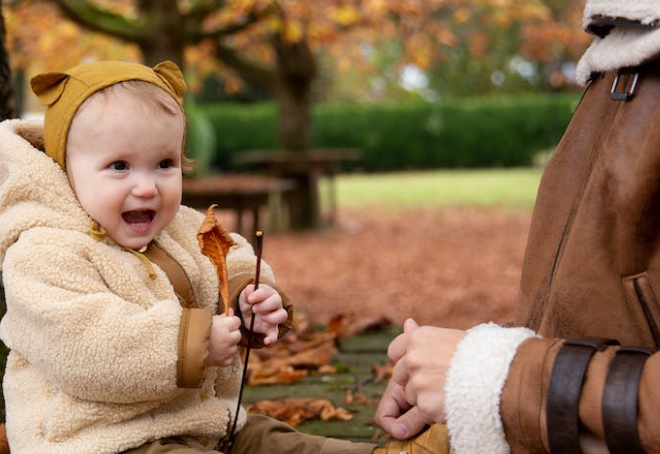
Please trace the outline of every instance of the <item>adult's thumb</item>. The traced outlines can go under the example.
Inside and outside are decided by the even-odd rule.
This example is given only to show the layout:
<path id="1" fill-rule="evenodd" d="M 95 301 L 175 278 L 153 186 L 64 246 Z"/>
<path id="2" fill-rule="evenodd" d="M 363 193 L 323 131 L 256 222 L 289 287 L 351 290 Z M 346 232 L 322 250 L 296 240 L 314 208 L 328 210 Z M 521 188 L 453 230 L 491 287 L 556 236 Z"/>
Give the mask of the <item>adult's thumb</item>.
<path id="1" fill-rule="evenodd" d="M 403 327 L 404 331 L 404 333 L 410 333 L 414 331 L 419 328 L 419 325 L 412 318 L 408 318 L 404 323 Z"/>

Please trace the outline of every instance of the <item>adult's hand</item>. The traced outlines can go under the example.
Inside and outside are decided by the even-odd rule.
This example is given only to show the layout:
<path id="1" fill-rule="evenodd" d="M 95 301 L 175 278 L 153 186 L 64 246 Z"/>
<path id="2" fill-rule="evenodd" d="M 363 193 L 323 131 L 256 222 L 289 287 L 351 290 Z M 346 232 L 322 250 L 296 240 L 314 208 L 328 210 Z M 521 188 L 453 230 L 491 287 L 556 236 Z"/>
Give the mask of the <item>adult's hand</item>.
<path id="1" fill-rule="evenodd" d="M 376 412 L 376 422 L 385 430 L 396 438 L 407 438 L 419 432 L 425 424 L 446 423 L 445 400 L 444 386 L 451 359 L 459 343 L 465 335 L 465 331 L 425 326 L 420 328 L 414 320 L 408 319 L 404 324 L 404 333 L 393 340 L 388 349 L 388 356 L 394 364 L 393 374 Z"/>

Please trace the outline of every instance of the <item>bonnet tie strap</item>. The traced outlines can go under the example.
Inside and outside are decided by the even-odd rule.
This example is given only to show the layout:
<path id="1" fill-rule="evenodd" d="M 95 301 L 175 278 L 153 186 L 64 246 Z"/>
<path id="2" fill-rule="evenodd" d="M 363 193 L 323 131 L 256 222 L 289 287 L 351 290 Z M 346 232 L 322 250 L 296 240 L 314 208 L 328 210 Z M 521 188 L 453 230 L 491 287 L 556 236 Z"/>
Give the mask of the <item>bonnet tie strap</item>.
<path id="1" fill-rule="evenodd" d="M 133 249 L 124 247 L 124 250 L 131 253 L 141 259 L 148 269 L 149 277 L 154 281 L 157 277 L 151 261 L 145 256 L 144 252 L 146 252 L 148 246 L 144 246 L 138 250 Z"/>
<path id="2" fill-rule="evenodd" d="M 143 254 L 147 251 L 148 245 L 144 246 L 138 250 L 133 249 L 124 247 L 123 250 L 131 253 L 141 259 L 146 266 L 148 270 L 149 277 L 154 281 L 157 277 L 151 261 Z M 98 222 L 94 220 L 91 225 L 89 234 L 93 238 L 98 241 L 104 240 L 106 236 L 106 231 Z"/>

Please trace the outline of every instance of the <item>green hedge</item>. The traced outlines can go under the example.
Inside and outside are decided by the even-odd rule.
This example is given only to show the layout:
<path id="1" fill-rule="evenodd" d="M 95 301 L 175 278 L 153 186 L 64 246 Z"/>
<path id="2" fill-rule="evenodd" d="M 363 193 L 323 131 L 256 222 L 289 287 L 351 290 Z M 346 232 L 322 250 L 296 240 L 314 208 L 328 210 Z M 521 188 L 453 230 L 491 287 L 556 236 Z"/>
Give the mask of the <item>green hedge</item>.
<path id="1" fill-rule="evenodd" d="M 407 169 L 508 167 L 529 165 L 535 153 L 556 145 L 569 121 L 579 98 L 579 93 L 525 95 L 502 98 L 483 98 L 430 103 L 388 104 L 370 105 L 364 104 L 318 105 L 313 112 L 314 148 L 360 148 L 364 157 L 358 166 L 367 171 L 383 171 Z M 213 165 L 224 170 L 233 170 L 232 155 L 242 149 L 277 149 L 276 112 L 272 104 L 249 105 L 215 104 L 199 106 L 213 126 L 215 132 L 216 150 Z"/>

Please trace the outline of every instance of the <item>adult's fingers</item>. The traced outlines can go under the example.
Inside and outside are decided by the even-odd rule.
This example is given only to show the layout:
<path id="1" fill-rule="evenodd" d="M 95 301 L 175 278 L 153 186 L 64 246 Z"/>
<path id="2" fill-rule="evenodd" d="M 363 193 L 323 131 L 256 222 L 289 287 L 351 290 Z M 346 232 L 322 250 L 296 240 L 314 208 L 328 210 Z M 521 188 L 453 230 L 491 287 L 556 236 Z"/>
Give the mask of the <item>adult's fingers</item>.
<path id="1" fill-rule="evenodd" d="M 398 438 L 409 438 L 414 436 L 421 432 L 428 424 L 433 424 L 423 414 L 416 405 L 398 418 L 397 421 L 396 427 L 404 429 L 401 432 L 402 437 L 396 437 Z M 397 434 L 392 433 L 393 437 Z"/>
<path id="2" fill-rule="evenodd" d="M 379 402 L 374 418 L 377 424 L 381 426 L 385 431 L 398 438 L 405 438 L 406 427 L 402 428 L 397 426 L 397 419 L 411 407 L 405 399 L 405 393 L 404 388 L 395 382 L 390 380 L 387 385 Z"/>
<path id="3" fill-rule="evenodd" d="M 417 406 L 412 408 L 405 398 L 405 392 L 404 388 L 390 380 L 381 399 L 375 415 L 375 420 L 384 430 L 397 439 L 406 439 L 416 434 L 422 430 L 427 423 Z"/>
<path id="4" fill-rule="evenodd" d="M 398 336 L 392 341 L 388 347 L 388 357 L 393 362 L 398 362 L 406 352 L 412 333 L 420 327 L 413 319 L 410 318 L 405 321 L 403 326 L 404 330 L 404 333 Z"/>
<path id="5" fill-rule="evenodd" d="M 394 364 L 392 371 L 392 375 L 391 380 L 400 386 L 405 388 L 409 380 L 410 376 L 410 372 L 406 366 L 405 361 L 399 361 Z M 414 405 L 416 402 L 408 402 Z"/>

